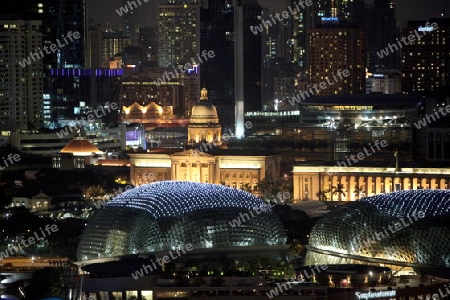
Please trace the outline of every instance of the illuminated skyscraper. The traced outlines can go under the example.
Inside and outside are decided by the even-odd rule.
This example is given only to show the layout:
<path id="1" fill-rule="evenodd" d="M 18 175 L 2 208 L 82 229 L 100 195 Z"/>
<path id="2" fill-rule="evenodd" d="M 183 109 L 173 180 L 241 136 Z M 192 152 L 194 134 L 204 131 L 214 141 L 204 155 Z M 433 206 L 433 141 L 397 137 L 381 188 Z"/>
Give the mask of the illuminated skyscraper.
<path id="1" fill-rule="evenodd" d="M 43 83 L 42 54 L 38 50 L 41 46 L 42 35 L 40 21 L 10 20 L 0 20 L 0 83 L 0 128 L 5 131 L 16 131 L 34 129 L 39 128 L 42 124 L 44 111 L 42 93 Z"/>
<path id="2" fill-rule="evenodd" d="M 320 28 L 308 30 L 308 67 L 309 85 L 318 85 L 323 82 L 327 82 L 327 77 L 331 83 L 327 83 L 325 89 L 320 88 L 315 94 L 320 95 L 356 94 L 365 92 L 365 42 L 363 30 L 358 28 L 345 28 L 334 27 L 330 28 Z M 340 70 L 342 71 L 346 69 L 351 73 L 348 77 L 333 77 Z"/>
<path id="3" fill-rule="evenodd" d="M 319 26 L 325 22 L 329 22 L 329 18 L 337 18 L 338 21 L 342 23 L 358 25 L 360 28 L 364 21 L 363 15 L 364 13 L 364 1 L 360 0 L 318 0 L 313 2 L 313 7 L 311 13 L 309 16 L 312 20 L 315 27 Z"/>
<path id="4" fill-rule="evenodd" d="M 174 67 L 191 62 L 191 58 L 196 56 L 200 51 L 200 5 L 199 0 L 162 0 L 159 6 L 159 28 L 160 32 L 159 47 L 159 63 L 160 67 Z"/>
<path id="5" fill-rule="evenodd" d="M 450 18 L 430 19 L 427 27 L 427 21 L 410 21 L 406 28 L 402 29 L 402 37 L 408 37 L 412 32 L 416 32 L 421 36 L 421 40 L 416 40 L 406 45 L 402 43 L 394 43 L 388 46 L 389 50 L 397 51 L 396 49 L 400 50 L 402 54 L 402 92 L 409 93 L 420 93 L 429 92 L 434 93 L 444 86 L 450 86 L 450 47 L 449 43 L 450 37 Z M 435 27 L 429 25 L 435 22 Z M 402 45 L 402 50 L 398 45 Z"/>
<path id="6" fill-rule="evenodd" d="M 43 0 L 37 2 L 33 0 L 19 0 L 3 3 L 1 14 L 8 14 L 10 20 L 15 14 L 17 19 L 30 20 L 40 20 L 42 23 L 42 36 L 39 47 L 48 46 L 57 43 L 57 40 L 62 40 L 66 36 L 69 31 L 80 33 L 80 38 L 74 39 L 65 47 L 58 47 L 57 51 L 44 55 L 41 60 L 44 72 L 43 81 L 43 93 L 40 97 L 49 105 L 48 112 L 51 116 L 51 120 L 55 120 L 59 117 L 72 117 L 74 113 L 74 107 L 80 106 L 80 100 L 86 101 L 86 97 L 81 96 L 80 78 L 77 76 L 72 76 L 70 82 L 66 80 L 70 77 L 66 75 L 77 73 L 66 71 L 64 77 L 56 78 L 52 77 L 51 72 L 58 72 L 58 70 L 79 69 L 84 67 L 86 39 L 86 28 L 85 24 L 86 10 L 86 0 Z M 50 125 L 50 120 L 45 117 L 44 126 L 47 127 Z M 67 82 L 60 82 L 60 78 Z"/>
<path id="7" fill-rule="evenodd" d="M 314 91 L 314 95 L 325 95 L 348 94 L 363 93 L 365 90 L 365 59 L 366 55 L 365 50 L 365 37 L 363 29 L 364 15 L 364 2 L 360 0 L 319 0 L 314 2 L 311 10 L 307 12 L 306 16 L 307 34 L 307 79 L 309 86 L 317 85 L 330 79 L 337 74 L 338 70 L 348 70 L 350 73 L 349 77 L 343 78 L 339 78 L 336 83 L 332 84 L 327 83 L 326 88 Z"/>
<path id="8" fill-rule="evenodd" d="M 203 66 L 197 56 L 201 54 L 200 49 L 200 0 L 161 0 L 159 7 L 159 15 L 158 19 L 159 23 L 159 66 L 173 69 L 188 64 L 198 64 L 190 71 L 186 71 L 178 76 L 174 81 L 182 81 L 184 86 L 185 107 L 189 110 L 195 104 L 200 93 L 200 73 Z M 204 65 L 210 62 L 203 62 Z"/>
<path id="9" fill-rule="evenodd" d="M 299 10 L 297 14 L 293 16 L 292 25 L 292 35 L 287 43 L 288 44 L 293 46 L 293 62 L 303 71 L 305 70 L 307 63 L 306 49 L 307 47 L 307 29 L 312 27 L 312 19 L 313 11 L 311 7 L 307 7 L 303 10 Z M 289 3 L 290 7 L 297 7 L 298 3 L 298 0 L 290 0 Z"/>

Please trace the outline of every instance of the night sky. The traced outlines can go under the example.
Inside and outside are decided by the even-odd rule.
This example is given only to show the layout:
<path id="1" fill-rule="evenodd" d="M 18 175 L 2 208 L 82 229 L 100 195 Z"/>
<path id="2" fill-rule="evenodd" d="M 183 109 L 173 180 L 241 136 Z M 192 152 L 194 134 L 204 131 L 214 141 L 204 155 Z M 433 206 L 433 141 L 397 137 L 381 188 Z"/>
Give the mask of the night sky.
<path id="1" fill-rule="evenodd" d="M 447 16 L 450 16 L 450 0 L 398 0 L 397 13 L 398 25 L 406 25 L 406 21 L 411 20 L 428 20 L 429 18 L 436 17 L 445 7 L 447 11 Z M 88 18 L 93 19 L 98 23 L 109 23 L 116 27 L 122 26 L 122 18 L 115 11 L 123 5 L 124 0 L 88 0 Z M 157 20 L 157 5 L 160 0 L 150 0 L 146 3 L 141 0 L 142 5 L 135 10 L 138 14 L 138 22 L 140 26 L 156 25 Z M 257 0 L 264 6 L 269 6 L 273 12 L 281 12 L 286 9 L 287 5 L 285 0 Z M 370 2 L 370 0 L 365 1 Z"/>

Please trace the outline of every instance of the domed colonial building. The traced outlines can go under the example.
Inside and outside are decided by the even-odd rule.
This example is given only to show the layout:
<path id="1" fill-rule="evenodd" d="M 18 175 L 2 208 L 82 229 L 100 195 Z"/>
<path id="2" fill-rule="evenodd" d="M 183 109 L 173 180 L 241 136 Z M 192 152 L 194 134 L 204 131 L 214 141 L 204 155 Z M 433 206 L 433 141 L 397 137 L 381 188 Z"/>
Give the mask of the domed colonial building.
<path id="1" fill-rule="evenodd" d="M 92 165 L 98 160 L 94 158 L 94 154 L 100 154 L 104 153 L 101 151 L 84 137 L 75 137 L 62 149 L 61 149 L 57 155 L 53 155 L 52 160 L 52 168 L 71 169 L 76 169 L 85 168 L 86 165 Z"/>
<path id="2" fill-rule="evenodd" d="M 213 103 L 209 101 L 207 91 L 205 87 L 201 91 L 201 95 L 200 100 L 197 104 L 193 106 L 189 124 L 188 127 L 188 144 L 194 144 L 204 142 L 213 143 L 217 145 L 221 143 L 221 125 L 219 124 L 219 120 L 216 108 Z"/>
<path id="3" fill-rule="evenodd" d="M 373 196 L 349 203 L 334 210 L 320 219 L 311 232 L 306 260 L 306 265 L 323 264 L 339 264 L 358 263 L 387 266 L 394 270 L 401 270 L 406 273 L 418 271 L 442 276 L 450 274 L 450 242 L 448 238 L 450 231 L 450 190 L 409 190 Z"/>
<path id="4" fill-rule="evenodd" d="M 264 180 L 276 180 L 280 177 L 281 157 L 276 153 L 259 149 L 229 149 L 222 144 L 222 140 L 226 141 L 234 135 L 231 131 L 222 134 L 216 107 L 208 99 L 208 92 L 204 87 L 201 92 L 200 101 L 193 107 L 188 130 L 188 138 L 186 143 L 191 145 L 187 149 L 171 148 L 162 148 L 149 150 L 145 153 L 130 153 L 130 181 L 134 186 L 138 186 L 156 181 L 175 180 L 219 184 L 238 189 L 243 189 L 257 196 L 262 196 L 258 183 Z"/>

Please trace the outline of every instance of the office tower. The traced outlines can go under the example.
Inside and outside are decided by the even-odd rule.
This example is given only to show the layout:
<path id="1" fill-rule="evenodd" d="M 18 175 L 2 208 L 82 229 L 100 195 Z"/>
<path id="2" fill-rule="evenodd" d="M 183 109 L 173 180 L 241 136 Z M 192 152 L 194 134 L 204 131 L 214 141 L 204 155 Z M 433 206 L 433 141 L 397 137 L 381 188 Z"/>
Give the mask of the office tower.
<path id="1" fill-rule="evenodd" d="M 44 0 L 40 1 L 28 0 L 18 0 L 7 2 L 3 4 L 0 14 L 12 16 L 12 18 L 28 20 L 41 20 L 42 24 L 43 44 L 48 46 L 56 42 L 56 39 L 60 39 L 70 31 L 74 32 L 78 31 L 82 38 L 72 41 L 68 47 L 62 47 L 52 54 L 45 55 L 43 59 L 45 71 L 51 68 L 63 68 L 78 67 L 83 65 L 85 40 L 85 15 L 86 5 L 85 0 L 67 0 L 63 1 L 55 0 Z"/>
<path id="2" fill-rule="evenodd" d="M 87 44 L 87 48 L 85 52 L 86 57 L 85 58 L 85 64 L 86 68 L 102 68 L 102 52 L 103 48 L 102 33 L 102 26 L 93 22 L 89 26 L 87 33 L 86 44 Z"/>
<path id="3" fill-rule="evenodd" d="M 159 25 L 159 47 L 158 51 L 159 62 L 159 66 L 172 69 L 184 66 L 188 63 L 198 65 L 193 68 L 196 72 L 185 72 L 177 77 L 184 82 L 185 90 L 184 89 L 186 113 L 188 113 L 193 105 L 197 102 L 198 95 L 200 94 L 200 73 L 204 65 L 210 63 L 196 58 L 201 54 L 200 49 L 200 0 L 161 0 L 159 7 L 159 15 L 158 19 Z"/>
<path id="4" fill-rule="evenodd" d="M 299 45 L 293 41 L 293 33 L 292 20 L 287 19 L 280 22 L 273 26 L 268 28 L 263 34 L 263 48 L 262 85 L 263 110 L 292 110 L 297 108 L 287 104 L 290 99 L 298 93 L 298 80 L 305 72 L 304 68 L 299 66 L 298 62 L 295 58 L 295 51 Z"/>
<path id="5" fill-rule="evenodd" d="M 349 25 L 354 25 L 359 27 L 363 27 L 364 17 L 363 19 L 364 11 L 364 1 L 360 0 L 320 0 L 316 1 L 312 1 L 313 3 L 311 13 L 308 17 L 312 19 L 307 22 L 311 22 L 314 27 L 320 27 L 323 23 L 336 22 L 345 23 Z"/>
<path id="6" fill-rule="evenodd" d="M 64 1 L 48 0 L 54 24 L 48 24 L 55 27 L 55 35 L 60 36 L 65 35 L 68 31 L 79 32 L 81 37 L 77 42 L 63 48 L 64 52 L 53 57 L 51 65 L 45 66 L 50 74 L 46 75 L 47 79 L 45 82 L 44 93 L 49 95 L 52 103 L 52 120 L 55 121 L 60 118 L 75 118 L 79 117 L 80 110 L 76 109 L 85 106 L 89 107 L 92 105 L 90 97 L 90 91 L 81 83 L 85 80 L 80 76 L 83 72 L 85 54 L 86 28 L 86 22 L 85 18 L 86 8 L 85 0 L 74 0 Z"/>
<path id="7" fill-rule="evenodd" d="M 261 33 L 262 35 L 262 64 L 263 68 L 268 68 L 274 65 L 277 55 L 277 51 L 278 25 L 269 27 Z M 266 19 L 270 16 L 268 7 L 261 7 L 261 18 Z"/>
<path id="8" fill-rule="evenodd" d="M 142 3 L 141 1 L 133 1 L 123 0 L 123 6 L 125 7 L 129 6 L 129 11 L 121 16 L 123 24 L 122 29 L 123 35 L 132 39 L 133 45 L 137 45 L 139 36 L 139 25 L 138 27 L 135 21 L 140 7 Z"/>
<path id="9" fill-rule="evenodd" d="M 41 22 L 37 20 L 1 20 L 0 23 L 0 94 L 0 126 L 2 130 L 9 131 L 33 130 L 41 127 L 45 117 L 49 119 L 50 115 L 49 107 L 46 106 L 44 111 L 43 92 L 42 69 L 43 63 L 42 59 L 43 55 L 40 50 L 42 46 Z"/>
<path id="10" fill-rule="evenodd" d="M 234 106 L 234 11 L 233 0 L 208 0 L 202 2 L 201 15 L 201 50 L 214 50 L 217 59 L 213 63 L 203 65 L 201 72 L 201 82 L 208 90 L 208 97 L 217 107 L 219 118 L 224 124 L 232 125 L 234 122 L 235 115 Z"/>
<path id="11" fill-rule="evenodd" d="M 325 89 L 314 90 L 314 95 L 325 95 L 344 94 L 363 93 L 365 90 L 365 59 L 366 55 L 365 50 L 365 39 L 363 27 L 364 21 L 364 2 L 360 0 L 319 0 L 313 2 L 312 8 L 306 14 L 307 34 L 307 82 L 309 87 L 335 77 L 332 77 L 340 70 L 347 70 L 351 73 L 348 77 L 344 78 L 339 77 L 336 83 L 327 85 Z"/>
<path id="12" fill-rule="evenodd" d="M 327 83 L 325 89 L 321 88 L 313 92 L 316 95 L 356 94 L 365 92 L 365 42 L 363 30 L 358 28 L 335 27 L 312 29 L 308 31 L 308 81 L 310 86 L 315 84 L 318 85 L 323 82 L 327 82 L 327 77 L 332 83 Z M 340 76 L 335 79 L 334 75 L 338 75 L 338 70 L 348 70 L 350 74 L 348 77 Z"/>
<path id="13" fill-rule="evenodd" d="M 160 34 L 159 47 L 159 65 L 162 67 L 173 67 L 190 62 L 192 57 L 196 57 L 200 49 L 200 7 L 199 0 L 191 0 L 187 1 L 181 0 L 162 0 L 159 6 L 159 18 L 158 18 Z"/>
<path id="14" fill-rule="evenodd" d="M 121 31 L 116 31 L 109 29 L 102 32 L 102 66 L 106 68 L 109 64 L 109 62 L 113 59 L 115 55 L 122 54 L 126 48 L 132 45 L 132 41 L 131 37 L 127 36 Z"/>
<path id="15" fill-rule="evenodd" d="M 223 124 L 235 124 L 235 63 L 235 43 L 236 39 L 235 28 L 235 9 L 233 0 L 204 0 L 201 11 L 201 50 L 212 50 L 217 54 L 213 63 L 204 65 L 201 72 L 202 83 L 209 89 L 209 99 L 214 102 L 218 109 Z M 254 35 L 250 29 L 251 26 L 257 26 L 261 24 L 261 7 L 256 0 L 237 1 L 236 5 L 241 9 L 242 23 L 243 45 L 243 89 L 244 111 L 260 110 L 261 106 L 261 64 L 262 38 L 260 33 Z"/>
<path id="16" fill-rule="evenodd" d="M 261 54 L 262 58 L 261 83 L 262 105 L 262 109 L 266 110 L 270 109 L 273 105 L 274 99 L 275 98 L 274 81 L 277 69 L 276 65 L 278 53 L 278 40 L 279 26 L 273 26 L 268 28 L 261 33 L 262 37 L 262 52 Z M 263 7 L 261 17 L 262 19 L 266 19 L 270 16 L 268 8 Z"/>
<path id="17" fill-rule="evenodd" d="M 152 65 L 156 65 L 157 61 L 158 51 L 158 29 L 155 27 L 145 27 L 139 29 L 139 41 L 140 45 L 143 49 L 143 53 L 142 62 L 152 62 Z"/>
<path id="18" fill-rule="evenodd" d="M 293 46 L 293 61 L 300 71 L 306 71 L 307 61 L 306 51 L 307 45 L 307 29 L 312 27 L 311 20 L 308 16 L 312 15 L 312 7 L 306 7 L 305 9 L 299 10 L 297 14 L 292 17 L 292 34 L 288 43 Z M 289 0 L 289 6 L 292 8 L 297 7 L 298 3 L 298 0 Z"/>
<path id="19" fill-rule="evenodd" d="M 367 46 L 367 67 L 370 72 L 376 72 L 377 69 L 400 69 L 400 50 L 390 55 L 380 58 L 376 53 L 385 47 L 390 43 L 395 43 L 398 33 L 396 23 L 396 3 L 392 0 L 376 0 L 373 6 L 367 8 L 364 23 Z"/>
<path id="20" fill-rule="evenodd" d="M 421 36 L 421 39 L 416 39 L 406 45 L 401 41 L 388 45 L 385 50 L 389 53 L 396 51 L 401 51 L 402 59 L 402 66 L 401 70 L 402 76 L 402 92 L 407 93 L 416 93 L 421 94 L 425 93 L 432 94 L 436 92 L 444 86 L 450 86 L 450 47 L 449 43 L 450 37 L 450 18 L 430 19 L 429 23 L 426 21 L 412 21 L 408 22 L 407 27 L 402 29 L 401 37 L 406 39 L 412 34 Z M 430 26 L 435 22 L 437 26 Z"/>
<path id="21" fill-rule="evenodd" d="M 48 76 L 54 82 L 53 99 L 53 111 L 60 119 L 78 119 L 92 112 L 107 103 L 116 102 L 119 97 L 119 85 L 123 73 L 123 69 L 114 69 L 100 68 L 94 69 L 74 68 L 68 69 L 51 69 Z M 113 110 L 112 112 L 105 115 L 104 121 L 108 123 L 117 121 L 117 111 Z M 56 123 L 49 127 L 59 126 Z"/>
<path id="22" fill-rule="evenodd" d="M 366 80 L 366 94 L 374 93 L 393 94 L 401 93 L 401 75 L 398 69 L 394 69 L 390 70 L 386 69 L 380 69 L 375 71 L 377 73 L 368 73 Z"/>
<path id="23" fill-rule="evenodd" d="M 263 107 L 264 110 L 279 109 L 296 109 L 296 107 L 289 105 L 285 105 L 284 101 L 290 98 L 291 93 L 286 90 L 282 91 L 283 87 L 290 86 L 289 91 L 294 84 L 296 91 L 299 87 L 299 79 L 304 78 L 306 73 L 307 58 L 306 54 L 307 42 L 307 28 L 311 26 L 306 16 L 311 15 L 311 8 L 304 3 L 297 0 L 289 0 L 285 9 L 287 11 L 295 11 L 296 13 L 269 27 L 262 33 L 263 39 L 262 91 Z M 269 20 L 277 13 L 282 13 L 282 11 L 274 12 L 269 14 L 268 10 L 263 9 L 261 20 Z"/>
<path id="24" fill-rule="evenodd" d="M 86 32 L 86 4 L 85 0 L 69 0 L 65 1 L 47 0 L 39 4 L 44 14 L 40 14 L 43 19 L 42 21 L 44 34 L 44 45 L 54 44 L 56 39 L 60 39 L 70 31 L 80 33 L 81 38 L 74 40 L 67 46 L 60 49 L 53 55 L 49 55 L 47 62 L 45 59 L 44 69 L 57 68 L 80 68 L 84 66 L 84 59 Z M 21 0 L 24 1 L 31 1 L 29 0 Z"/>
<path id="25" fill-rule="evenodd" d="M 276 24 L 276 27 L 278 27 L 278 31 L 276 43 L 277 53 L 277 57 L 288 63 L 295 63 L 294 58 L 293 27 L 293 21 L 290 19 L 286 19 Z"/>

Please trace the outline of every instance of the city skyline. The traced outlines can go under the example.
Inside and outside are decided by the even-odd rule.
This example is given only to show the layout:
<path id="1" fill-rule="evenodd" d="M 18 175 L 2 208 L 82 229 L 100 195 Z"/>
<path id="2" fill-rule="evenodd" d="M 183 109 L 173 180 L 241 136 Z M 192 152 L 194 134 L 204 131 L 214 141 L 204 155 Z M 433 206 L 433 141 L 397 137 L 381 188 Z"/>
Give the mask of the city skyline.
<path id="1" fill-rule="evenodd" d="M 418 0 L 397 0 L 397 25 L 402 27 L 406 26 L 406 22 L 410 20 L 426 20 L 430 18 L 438 17 L 444 8 L 448 17 L 450 14 L 450 5 L 447 0 L 434 0 L 430 1 Z M 96 23 L 105 24 L 107 22 L 116 27 L 121 28 L 122 24 L 122 17 L 117 14 L 115 10 L 123 6 L 123 0 L 114 0 L 108 1 L 102 0 L 94 3 L 90 2 L 87 3 L 88 13 L 88 19 L 93 19 Z M 152 26 L 157 24 L 158 1 L 151 0 L 136 9 L 138 23 L 141 27 Z M 278 1 L 270 0 L 257 0 L 264 7 L 269 7 L 271 12 L 281 12 L 287 8 L 287 0 Z M 373 3 L 373 0 L 365 0 L 365 3 Z"/>
<path id="2" fill-rule="evenodd" d="M 385 299 L 427 299 L 450 288 L 442 285 L 450 280 L 450 87 L 450 19 L 443 9 L 449 0 L 398 0 L 309 0 L 55 0 L 19 0 L 5 4 L 0 22 L 0 161 L 0 262 L 2 299 L 30 299 L 81 300 L 222 299 L 232 296 L 235 300 L 271 298 L 324 300 Z"/>

